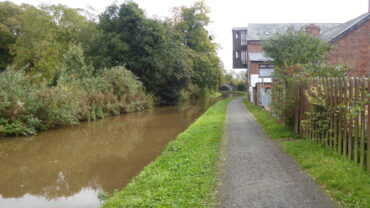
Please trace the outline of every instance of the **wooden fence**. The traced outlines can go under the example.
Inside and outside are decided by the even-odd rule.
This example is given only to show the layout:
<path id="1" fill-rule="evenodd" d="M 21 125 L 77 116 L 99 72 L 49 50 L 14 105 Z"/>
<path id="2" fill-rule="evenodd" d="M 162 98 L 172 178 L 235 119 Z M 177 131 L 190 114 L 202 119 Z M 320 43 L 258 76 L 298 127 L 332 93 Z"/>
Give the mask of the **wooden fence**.
<path id="1" fill-rule="evenodd" d="M 288 86 L 286 93 L 291 93 L 294 104 L 292 109 L 294 112 L 294 127 L 295 132 L 306 138 L 311 139 L 317 142 L 332 148 L 339 153 L 344 155 L 357 164 L 370 172 L 370 121 L 369 106 L 370 96 L 370 79 L 364 78 L 337 78 L 315 79 L 311 80 L 307 83 L 294 83 Z"/>

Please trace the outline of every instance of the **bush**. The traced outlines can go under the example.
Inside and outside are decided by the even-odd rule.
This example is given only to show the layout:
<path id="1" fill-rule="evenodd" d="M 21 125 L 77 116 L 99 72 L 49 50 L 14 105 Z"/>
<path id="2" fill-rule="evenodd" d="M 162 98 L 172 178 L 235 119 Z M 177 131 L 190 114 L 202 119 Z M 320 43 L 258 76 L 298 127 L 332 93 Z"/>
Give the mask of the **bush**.
<path id="1" fill-rule="evenodd" d="M 21 135 L 33 134 L 37 131 L 61 125 L 75 124 L 79 121 L 76 118 L 77 110 L 77 106 L 67 90 L 60 87 L 56 87 L 50 88 L 43 84 L 36 84 L 30 81 L 30 78 L 22 71 L 15 71 L 9 70 L 0 74 L 0 133 L 7 135 L 14 135 L 23 134 Z"/>
<path id="2" fill-rule="evenodd" d="M 114 68 L 104 70 L 100 73 L 96 75 L 77 76 L 72 73 L 62 73 L 54 86 L 33 83 L 31 78 L 23 71 L 18 71 L 8 70 L 0 74 L 0 135 L 24 135 L 33 134 L 38 131 L 65 125 L 78 124 L 79 120 L 93 120 L 104 117 L 108 115 L 118 115 L 122 113 L 141 110 L 149 108 L 153 105 L 153 97 L 146 93 L 142 83 L 129 71 L 122 67 L 112 67 Z"/>
<path id="3" fill-rule="evenodd" d="M 246 84 L 244 83 L 239 83 L 237 86 L 237 90 L 240 91 L 246 91 Z"/>

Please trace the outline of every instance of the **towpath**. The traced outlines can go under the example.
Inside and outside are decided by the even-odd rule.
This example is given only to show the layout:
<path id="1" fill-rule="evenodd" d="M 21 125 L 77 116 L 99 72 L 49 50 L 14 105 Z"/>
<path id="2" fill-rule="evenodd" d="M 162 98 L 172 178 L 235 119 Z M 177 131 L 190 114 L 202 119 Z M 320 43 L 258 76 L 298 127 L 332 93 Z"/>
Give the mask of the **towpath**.
<path id="1" fill-rule="evenodd" d="M 251 113 L 247 110 L 242 102 L 243 98 L 239 98 L 232 101 L 228 107 L 228 111 L 227 132 L 225 136 L 227 141 L 225 148 L 225 160 L 218 194 L 220 203 L 219 207 L 237 208 L 326 208 L 335 207 L 330 200 L 313 180 L 305 173 L 301 169 L 291 157 L 284 153 L 276 142 L 268 138 L 256 122 Z"/>

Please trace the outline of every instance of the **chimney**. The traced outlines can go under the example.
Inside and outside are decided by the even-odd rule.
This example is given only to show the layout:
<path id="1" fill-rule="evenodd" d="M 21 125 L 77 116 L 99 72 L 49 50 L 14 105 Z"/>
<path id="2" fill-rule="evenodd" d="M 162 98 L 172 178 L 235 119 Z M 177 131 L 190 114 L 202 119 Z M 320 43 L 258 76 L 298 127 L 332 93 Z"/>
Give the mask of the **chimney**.
<path id="1" fill-rule="evenodd" d="M 308 34 L 312 34 L 316 36 L 319 36 L 320 34 L 320 27 L 312 23 L 305 27 L 305 32 Z"/>

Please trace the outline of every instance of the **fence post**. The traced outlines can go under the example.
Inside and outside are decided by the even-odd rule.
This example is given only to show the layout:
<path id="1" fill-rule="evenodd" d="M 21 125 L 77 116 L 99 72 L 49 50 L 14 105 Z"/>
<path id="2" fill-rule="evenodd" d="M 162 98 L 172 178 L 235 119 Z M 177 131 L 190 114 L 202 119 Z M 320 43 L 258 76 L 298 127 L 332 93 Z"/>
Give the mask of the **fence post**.
<path id="1" fill-rule="evenodd" d="M 343 123 L 342 127 L 343 133 L 343 155 L 345 155 L 345 157 L 348 153 L 348 138 L 347 140 L 348 126 L 347 110 L 348 102 L 347 96 L 348 90 L 348 80 L 347 76 L 344 80 L 343 97 Z"/>
<path id="2" fill-rule="evenodd" d="M 294 125 L 294 129 L 296 134 L 299 134 L 299 116 L 300 112 L 299 112 L 301 107 L 300 104 L 300 95 L 299 90 L 300 84 L 299 84 L 296 82 L 294 82 L 293 87 L 294 92 L 295 108 L 295 112 Z"/>
<path id="3" fill-rule="evenodd" d="M 353 120 L 352 115 L 350 115 L 351 112 L 347 110 L 347 116 L 346 116 L 348 119 L 348 132 L 347 136 L 348 146 L 348 159 L 352 160 L 352 145 L 353 139 L 352 134 L 353 124 Z M 352 107 L 353 99 L 354 99 L 353 94 L 353 80 L 352 76 L 349 80 L 349 87 L 348 100 L 347 104 L 349 108 L 346 109 L 350 109 Z"/>
<path id="4" fill-rule="evenodd" d="M 338 91 L 338 103 L 337 103 L 339 107 L 338 112 L 338 151 L 341 155 L 342 151 L 342 122 L 343 118 L 342 111 L 341 107 L 340 107 L 342 103 L 343 85 L 343 79 L 341 78 L 337 80 L 339 81 L 338 86 L 339 90 Z"/>
<path id="5" fill-rule="evenodd" d="M 366 129 L 366 121 L 365 114 L 366 106 L 362 106 L 362 108 L 360 114 L 360 142 L 360 165 L 363 167 L 365 167 L 365 138 L 367 134 Z M 366 100 L 367 90 L 366 85 L 367 87 L 367 82 L 365 79 L 361 79 L 361 92 L 360 90 L 361 96 L 361 100 L 364 101 Z"/>
<path id="6" fill-rule="evenodd" d="M 358 135 L 359 127 L 358 129 L 359 123 L 360 113 L 357 109 L 356 111 L 356 116 L 354 122 L 354 161 L 357 165 L 358 163 Z M 356 76 L 354 79 L 354 101 L 353 101 L 355 105 L 357 105 L 359 100 L 359 80 Z"/>
<path id="7" fill-rule="evenodd" d="M 367 106 L 367 114 L 368 112 L 367 117 L 368 115 L 367 122 L 367 170 L 370 174 L 370 124 L 369 120 L 370 121 L 369 104 Z M 368 78 L 367 83 L 367 94 L 370 94 L 370 78 Z M 368 102 L 370 101 L 370 97 L 367 96 L 365 97 L 368 97 Z"/>
<path id="8" fill-rule="evenodd" d="M 333 92 L 333 110 L 336 111 L 332 114 L 334 114 L 333 122 L 334 126 L 333 138 L 333 144 L 334 150 L 338 151 L 338 111 L 337 107 L 338 101 L 338 80 L 336 77 L 333 81 L 333 87 L 334 85 Z"/>

